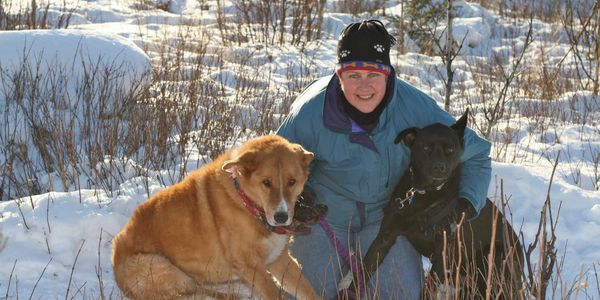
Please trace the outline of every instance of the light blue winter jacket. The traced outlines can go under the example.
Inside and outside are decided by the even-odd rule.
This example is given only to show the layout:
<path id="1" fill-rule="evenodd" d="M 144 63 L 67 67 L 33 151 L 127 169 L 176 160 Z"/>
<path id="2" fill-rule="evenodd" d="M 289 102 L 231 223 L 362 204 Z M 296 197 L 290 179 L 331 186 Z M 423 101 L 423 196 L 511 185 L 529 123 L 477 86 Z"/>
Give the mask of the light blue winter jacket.
<path id="1" fill-rule="evenodd" d="M 289 114 L 277 131 L 277 134 L 302 145 L 316 155 L 311 167 L 311 172 L 307 185 L 315 190 L 318 202 L 328 205 L 327 221 L 332 224 L 360 226 L 380 222 L 383 215 L 382 209 L 389 200 L 395 186 L 409 165 L 410 151 L 403 143 L 394 144 L 394 140 L 398 133 L 409 127 L 423 127 L 436 122 L 448 125 L 455 123 L 454 118 L 440 108 L 431 97 L 391 74 L 386 95 L 387 106 L 381 114 L 377 125 L 370 134 L 362 130 L 344 111 L 338 95 L 339 84 L 336 74 L 319 79 L 308 86 L 292 105 Z M 459 195 L 469 200 L 478 213 L 484 205 L 491 176 L 490 142 L 480 137 L 470 129 L 466 129 L 464 139 L 465 143 L 461 158 L 461 184 Z"/>

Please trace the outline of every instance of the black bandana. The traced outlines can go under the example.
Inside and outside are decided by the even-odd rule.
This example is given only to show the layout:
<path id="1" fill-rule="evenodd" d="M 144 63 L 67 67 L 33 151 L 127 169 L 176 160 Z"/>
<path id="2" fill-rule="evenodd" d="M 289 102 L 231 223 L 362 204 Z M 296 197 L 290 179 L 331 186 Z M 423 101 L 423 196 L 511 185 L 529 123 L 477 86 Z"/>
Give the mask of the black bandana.
<path id="1" fill-rule="evenodd" d="M 352 104 L 349 103 L 340 87 L 338 91 L 344 110 L 349 116 L 353 120 L 362 128 L 366 131 L 370 132 L 376 127 L 378 123 L 379 117 L 386 106 L 388 101 L 385 101 L 387 94 L 384 98 L 379 104 L 372 112 L 368 113 L 364 113 L 355 108 Z"/>

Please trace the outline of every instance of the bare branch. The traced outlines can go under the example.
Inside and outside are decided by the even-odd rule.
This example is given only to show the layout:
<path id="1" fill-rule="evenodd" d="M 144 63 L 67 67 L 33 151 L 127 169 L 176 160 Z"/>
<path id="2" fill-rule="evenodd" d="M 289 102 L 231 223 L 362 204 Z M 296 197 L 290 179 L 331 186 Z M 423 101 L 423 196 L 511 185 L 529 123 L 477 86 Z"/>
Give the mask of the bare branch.
<path id="1" fill-rule="evenodd" d="M 85 240 L 82 240 L 82 242 L 79 248 L 73 263 L 72 265 L 70 274 L 67 288 L 65 296 L 65 300 L 67 300 L 69 295 L 71 285 L 74 272 L 77 262 L 78 258 L 85 243 Z"/>

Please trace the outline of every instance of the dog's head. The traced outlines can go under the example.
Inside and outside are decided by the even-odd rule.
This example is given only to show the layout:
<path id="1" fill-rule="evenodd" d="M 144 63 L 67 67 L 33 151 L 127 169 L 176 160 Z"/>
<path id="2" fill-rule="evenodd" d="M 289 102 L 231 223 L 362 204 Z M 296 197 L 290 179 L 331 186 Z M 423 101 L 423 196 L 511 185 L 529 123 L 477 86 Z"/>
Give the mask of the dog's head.
<path id="1" fill-rule="evenodd" d="M 222 168 L 236 173 L 241 188 L 256 204 L 264 209 L 267 222 L 273 226 L 283 226 L 291 224 L 294 213 L 295 202 L 302 191 L 309 174 L 309 166 L 314 156 L 313 153 L 307 151 L 299 145 L 291 143 L 281 137 L 274 135 L 269 135 L 250 140 L 240 147 L 230 160 L 225 161 Z"/>
<path id="2" fill-rule="evenodd" d="M 463 146 L 464 138 L 464 132 L 466 127 L 468 114 L 468 108 L 463 115 L 455 123 L 449 127 L 438 123 L 430 125 L 421 129 L 413 127 L 405 130 L 398 134 L 394 142 L 397 144 L 402 140 L 411 150 L 411 165 L 414 175 L 413 179 L 416 186 L 422 188 L 436 186 L 448 180 L 460 162 L 460 154 Z"/>

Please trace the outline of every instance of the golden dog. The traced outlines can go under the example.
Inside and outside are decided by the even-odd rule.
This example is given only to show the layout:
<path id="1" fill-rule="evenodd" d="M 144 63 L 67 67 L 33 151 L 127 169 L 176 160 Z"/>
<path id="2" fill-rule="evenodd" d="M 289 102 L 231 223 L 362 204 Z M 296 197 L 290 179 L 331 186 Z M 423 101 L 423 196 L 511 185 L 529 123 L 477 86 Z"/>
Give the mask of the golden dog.
<path id="1" fill-rule="evenodd" d="M 308 167 L 314 156 L 297 144 L 293 144 L 278 136 L 270 135 L 249 140 L 236 151 L 231 150 L 187 176 L 183 181 L 159 192 L 137 208 L 125 228 L 114 238 L 112 262 L 116 281 L 124 294 L 133 299 L 157 299 L 200 298 L 210 294 L 204 284 L 225 283 L 239 278 L 263 299 L 280 299 L 285 296 L 272 277 L 289 293 L 299 299 L 318 299 L 317 295 L 288 251 L 291 236 L 283 231 L 292 221 L 295 203 L 308 177 Z"/>

